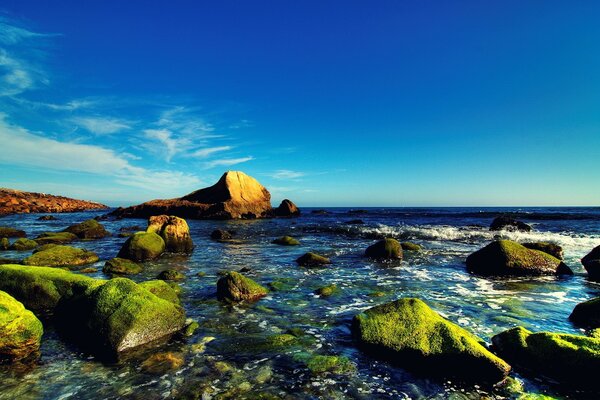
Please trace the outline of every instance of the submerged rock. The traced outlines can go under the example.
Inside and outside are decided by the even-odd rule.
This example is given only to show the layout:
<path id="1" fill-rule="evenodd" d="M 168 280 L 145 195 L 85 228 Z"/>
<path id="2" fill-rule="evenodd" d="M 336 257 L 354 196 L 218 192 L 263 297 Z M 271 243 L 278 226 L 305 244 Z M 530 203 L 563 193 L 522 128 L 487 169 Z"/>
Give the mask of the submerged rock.
<path id="1" fill-rule="evenodd" d="M 515 327 L 492 337 L 494 348 L 501 357 L 531 373 L 536 377 L 545 376 L 557 381 L 562 384 L 567 384 L 580 388 L 597 387 L 597 375 L 600 370 L 600 339 L 577 335 L 543 332 L 533 333 L 522 327 Z"/>
<path id="2" fill-rule="evenodd" d="M 128 274 L 136 274 L 141 273 L 143 269 L 142 265 L 128 259 L 116 257 L 106 262 L 103 268 L 103 272 L 109 274 L 125 275 Z"/>
<path id="3" fill-rule="evenodd" d="M 215 229 L 211 234 L 211 239 L 219 241 L 231 240 L 233 237 L 232 233 L 229 231 L 224 230 L 220 229 Z"/>
<path id="4" fill-rule="evenodd" d="M 38 218 L 38 220 L 42 221 L 46 221 L 57 220 L 57 218 L 51 215 L 43 215 Z"/>
<path id="5" fill-rule="evenodd" d="M 600 280 L 600 246 L 597 246 L 589 253 L 580 260 L 582 264 L 588 273 L 589 278 L 595 280 Z"/>
<path id="6" fill-rule="evenodd" d="M 98 256 L 94 252 L 79 248 L 61 245 L 56 245 L 41 251 L 36 252 L 23 260 L 23 265 L 38 266 L 56 267 L 71 266 L 78 266 L 93 263 L 99 260 Z"/>
<path id="7" fill-rule="evenodd" d="M 518 243 L 508 240 L 499 240 L 491 243 L 468 256 L 466 261 L 467 269 L 470 272 L 486 276 L 528 276 L 562 274 L 572 274 L 572 271 L 560 260 L 542 251 L 529 249 Z"/>
<path id="8" fill-rule="evenodd" d="M 75 234 L 68 232 L 44 232 L 35 239 L 36 242 L 41 245 L 48 244 L 64 244 L 69 243 L 77 239 L 77 237 Z"/>
<path id="9" fill-rule="evenodd" d="M 569 317 L 570 320 L 576 325 L 588 328 L 600 328 L 600 297 L 596 297 L 587 301 L 577 304 Z"/>
<path id="10" fill-rule="evenodd" d="M 181 281 L 186 279 L 185 275 L 179 271 L 175 269 L 168 269 L 163 271 L 158 274 L 157 279 L 165 281 Z"/>
<path id="11" fill-rule="evenodd" d="M 412 251 L 417 252 L 422 250 L 420 249 L 422 249 L 420 245 L 410 242 L 400 242 L 401 246 L 404 251 Z"/>
<path id="12" fill-rule="evenodd" d="M 138 232 L 127 239 L 116 257 L 129 259 L 135 261 L 143 261 L 152 260 L 157 258 L 165 252 L 165 243 L 161 236 L 155 233 L 149 232 Z"/>
<path id="13" fill-rule="evenodd" d="M 10 247 L 10 242 L 8 238 L 4 237 L 2 238 L 0 238 L 0 250 L 8 250 Z"/>
<path id="14" fill-rule="evenodd" d="M 452 378 L 470 382 L 495 383 L 504 379 L 510 370 L 510 366 L 505 362 L 487 350 L 482 344 L 482 340 L 469 332 L 445 319 L 431 309 L 421 299 L 405 298 L 396 301 L 371 308 L 356 316 L 353 321 L 352 330 L 357 341 L 365 350 L 375 355 L 392 361 L 419 373 L 437 377 Z"/>
<path id="15" fill-rule="evenodd" d="M 11 362 L 24 359 L 35 353 L 39 350 L 41 338 L 43 331 L 42 323 L 39 320 L 33 313 L 25 308 L 22 303 L 18 301 L 8 294 L 0 290 L 0 362 L 6 361 Z"/>
<path id="16" fill-rule="evenodd" d="M 229 272 L 218 280 L 217 285 L 217 298 L 220 300 L 227 300 L 236 302 L 245 300 L 250 301 L 254 301 L 259 299 L 267 294 L 268 290 L 251 279 L 237 272 Z"/>
<path id="17" fill-rule="evenodd" d="M 300 266 L 309 267 L 318 267 L 326 265 L 331 264 L 331 260 L 328 258 L 312 252 L 308 252 L 297 259 L 296 261 Z"/>
<path id="18" fill-rule="evenodd" d="M 13 242 L 13 243 L 10 247 L 11 250 L 20 251 L 26 251 L 34 249 L 38 246 L 37 242 L 33 240 L 25 238 L 20 238 Z"/>
<path id="19" fill-rule="evenodd" d="M 180 368 L 184 365 L 185 361 L 184 357 L 182 353 L 168 352 L 163 352 L 150 355 L 141 365 L 142 371 L 153 374 L 162 375 L 170 371 L 176 370 Z"/>
<path id="20" fill-rule="evenodd" d="M 160 215 L 158 216 L 153 216 L 149 218 L 147 232 L 155 233 L 162 237 L 165 243 L 165 249 L 167 252 L 178 253 L 191 253 L 194 247 L 187 222 L 183 219 L 175 216 Z"/>
<path id="21" fill-rule="evenodd" d="M 564 259 L 563 258 L 563 251 L 562 247 L 556 244 L 547 242 L 527 242 L 522 244 L 523 246 L 530 249 L 542 251 L 553 256 L 554 257 L 560 260 Z"/>
<path id="22" fill-rule="evenodd" d="M 317 289 L 314 293 L 322 297 L 328 297 L 333 295 L 339 292 L 339 291 L 338 287 L 334 284 L 324 286 Z"/>
<path id="23" fill-rule="evenodd" d="M 4 226 L 0 226 L 0 238 L 6 237 L 4 238 L 21 237 L 26 237 L 26 235 L 25 231 L 14 228 Z"/>
<path id="24" fill-rule="evenodd" d="M 532 227 L 524 222 L 518 221 L 511 217 L 507 216 L 499 216 L 494 219 L 490 226 L 490 231 L 497 231 L 502 230 L 517 231 L 528 232 L 532 231 Z"/>
<path id="25" fill-rule="evenodd" d="M 368 247 L 365 252 L 365 256 L 372 258 L 379 259 L 403 259 L 403 253 L 401 245 L 397 240 L 390 238 L 386 238 Z"/>
<path id="26" fill-rule="evenodd" d="M 80 239 L 96 239 L 103 238 L 109 236 L 109 232 L 98 221 L 94 219 L 90 219 L 78 224 L 72 225 L 65 229 L 64 232 L 69 232 L 75 235 Z"/>
<path id="27" fill-rule="evenodd" d="M 294 356 L 294 360 L 300 362 L 314 375 L 320 375 L 329 373 L 336 374 L 348 374 L 356 372 L 356 367 L 347 357 L 334 355 L 324 355 L 300 353 Z"/>
<path id="28" fill-rule="evenodd" d="M 284 199 L 280 204 L 274 211 L 275 215 L 279 217 L 295 217 L 300 216 L 300 211 L 296 205 L 292 201 L 288 199 Z"/>
<path id="29" fill-rule="evenodd" d="M 290 236 L 283 236 L 281 237 L 276 239 L 271 242 L 275 244 L 287 246 L 291 246 L 300 245 L 300 242 L 296 239 Z"/>

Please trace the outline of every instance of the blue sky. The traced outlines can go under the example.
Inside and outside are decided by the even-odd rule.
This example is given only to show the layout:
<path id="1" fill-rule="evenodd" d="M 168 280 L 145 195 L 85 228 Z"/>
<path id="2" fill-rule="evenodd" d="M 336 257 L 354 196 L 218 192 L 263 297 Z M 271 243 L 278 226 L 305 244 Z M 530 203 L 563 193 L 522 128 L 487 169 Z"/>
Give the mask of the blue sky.
<path id="1" fill-rule="evenodd" d="M 44 1 L 4 0 L 0 10 L 0 186 L 67 195 L 117 205 L 178 196 L 213 183 L 226 169 L 241 170 L 255 177 L 272 192 L 274 203 L 287 196 L 302 206 L 523 205 L 600 205 L 600 3 L 596 1 L 422 1 L 240 2 Z"/>

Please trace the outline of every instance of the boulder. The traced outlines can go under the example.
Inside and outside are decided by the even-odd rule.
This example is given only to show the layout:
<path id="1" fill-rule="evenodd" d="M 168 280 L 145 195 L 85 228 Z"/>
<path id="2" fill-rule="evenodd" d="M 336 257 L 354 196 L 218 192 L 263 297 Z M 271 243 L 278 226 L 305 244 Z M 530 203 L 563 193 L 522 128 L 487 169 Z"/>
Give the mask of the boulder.
<path id="1" fill-rule="evenodd" d="M 308 267 L 318 267 L 323 266 L 327 264 L 332 264 L 329 258 L 320 255 L 312 252 L 308 252 L 302 256 L 295 261 L 301 266 Z"/>
<path id="2" fill-rule="evenodd" d="M 401 242 L 400 244 L 404 252 L 405 251 L 412 251 L 417 252 L 422 250 L 420 249 L 422 249 L 420 245 L 410 242 Z"/>
<path id="3" fill-rule="evenodd" d="M 14 228 L 4 226 L 0 226 L 0 238 L 22 237 L 22 238 L 26 237 L 26 235 L 25 231 Z"/>
<path id="4" fill-rule="evenodd" d="M 49 213 L 72 212 L 96 209 L 105 209 L 109 207 L 98 203 L 80 200 L 59 196 L 55 196 L 43 193 L 26 192 L 12 189 L 0 188 L 0 215 L 20 213 Z"/>
<path id="5" fill-rule="evenodd" d="M 77 239 L 77 237 L 75 234 L 68 232 L 44 232 L 38 236 L 35 240 L 39 245 L 52 244 L 64 244 L 69 243 Z"/>
<path id="6" fill-rule="evenodd" d="M 72 225 L 65 229 L 64 232 L 68 232 L 74 234 L 80 239 L 96 239 L 103 238 L 109 236 L 109 232 L 98 221 L 94 219 L 90 219 L 78 224 Z"/>
<path id="7" fill-rule="evenodd" d="M 33 313 L 25 308 L 23 304 L 5 292 L 0 291 L 0 362 L 11 362 L 24 359 L 38 352 L 43 331 L 42 323 L 39 320 Z"/>
<path id="8" fill-rule="evenodd" d="M 589 253 L 581 259 L 581 262 L 588 273 L 589 279 L 600 280 L 600 246 L 597 246 Z"/>
<path id="9" fill-rule="evenodd" d="M 165 243 L 161 236 L 155 233 L 149 232 L 138 232 L 127 239 L 116 257 L 129 259 L 135 261 L 144 261 L 156 259 L 165 251 Z"/>
<path id="10" fill-rule="evenodd" d="M 290 236 L 283 236 L 281 237 L 276 239 L 271 242 L 275 244 L 287 246 L 291 246 L 300 245 L 300 242 L 296 239 Z"/>
<path id="11" fill-rule="evenodd" d="M 128 259 L 116 257 L 106 262 L 103 268 L 103 272 L 108 274 L 125 275 L 132 274 L 136 274 L 141 273 L 143 269 L 142 265 Z"/>
<path id="12" fill-rule="evenodd" d="M 492 341 L 495 351 L 510 363 L 535 377 L 545 376 L 563 385 L 567 385 L 577 388 L 597 388 L 597 376 L 600 369 L 600 339 L 577 335 L 545 332 L 533 333 L 522 327 L 515 327 L 493 337 Z"/>
<path id="13" fill-rule="evenodd" d="M 403 259 L 403 253 L 401 245 L 397 240 L 390 238 L 386 238 L 368 247 L 365 252 L 365 256 L 372 258 L 379 259 Z"/>
<path id="14" fill-rule="evenodd" d="M 561 246 L 553 243 L 545 242 L 527 242 L 522 244 L 523 246 L 530 249 L 542 251 L 553 256 L 554 257 L 560 260 L 564 259 L 563 258 L 563 250 Z"/>
<path id="15" fill-rule="evenodd" d="M 600 328 L 600 297 L 596 297 L 587 301 L 577 304 L 573 310 L 569 318 L 573 323 L 579 326 L 587 328 Z"/>
<path id="16" fill-rule="evenodd" d="M 231 240 L 233 237 L 232 233 L 229 231 L 224 230 L 220 229 L 215 229 L 211 234 L 211 239 L 219 241 Z"/>
<path id="17" fill-rule="evenodd" d="M 1 251 L 8 250 L 10 247 L 10 242 L 8 238 L 4 237 L 2 238 L 0 238 L 0 249 Z"/>
<path id="18" fill-rule="evenodd" d="M 288 199 L 284 199 L 280 204 L 274 211 L 275 215 L 279 217 L 295 217 L 300 216 L 300 211 L 296 205 L 292 201 Z"/>
<path id="19" fill-rule="evenodd" d="M 33 240 L 25 238 L 20 238 L 13 242 L 13 243 L 10 247 L 11 250 L 20 251 L 26 251 L 34 249 L 38 246 L 37 242 Z"/>
<path id="20" fill-rule="evenodd" d="M 160 215 L 158 216 L 153 216 L 149 218 L 147 232 L 155 233 L 161 236 L 165 243 L 165 251 L 175 253 L 191 253 L 194 246 L 190 234 L 189 228 L 185 220 L 175 216 Z"/>
<path id="21" fill-rule="evenodd" d="M 411 298 L 405 298 L 374 307 L 354 317 L 351 331 L 361 347 L 368 352 L 378 357 L 390 360 L 418 373 L 447 379 L 454 378 L 462 381 L 484 383 L 495 383 L 503 380 L 511 370 L 509 365 L 486 349 L 480 339 L 466 330 L 445 319 L 431 309 L 422 300 Z"/>
<path id="22" fill-rule="evenodd" d="M 529 276 L 563 274 L 572 274 L 572 271 L 560 260 L 542 251 L 529 249 L 518 243 L 508 240 L 499 240 L 491 243 L 468 256 L 466 261 L 467 269 L 469 272 L 485 276 Z"/>
<path id="23" fill-rule="evenodd" d="M 179 294 L 181 290 L 176 284 L 166 282 L 163 280 L 158 279 L 156 280 L 145 281 L 138 284 L 140 286 L 149 291 L 158 297 L 171 302 L 180 305 Z"/>
<path id="24" fill-rule="evenodd" d="M 273 214 L 270 199 L 270 193 L 255 179 L 239 171 L 227 171 L 216 184 L 210 187 L 198 190 L 180 198 L 164 200 L 154 200 L 135 206 L 115 210 L 112 214 L 127 218 L 141 218 L 164 214 L 177 216 L 182 218 L 201 219 L 231 219 L 268 217 Z"/>
<path id="25" fill-rule="evenodd" d="M 314 293 L 322 297 L 328 297 L 335 294 L 339 292 L 339 291 L 338 287 L 334 284 L 329 285 L 325 286 L 316 289 Z"/>
<path id="26" fill-rule="evenodd" d="M 175 269 L 168 269 L 163 271 L 158 274 L 157 279 L 165 281 L 182 281 L 186 279 L 185 275 L 179 271 Z"/>
<path id="27" fill-rule="evenodd" d="M 226 300 L 236 302 L 245 300 L 248 301 L 254 301 L 259 299 L 267 294 L 268 290 L 251 279 L 237 272 L 228 272 L 227 274 L 219 279 L 217 283 L 217 298 L 220 300 Z"/>
<path id="28" fill-rule="evenodd" d="M 490 226 L 490 231 L 497 231 L 502 230 L 517 231 L 528 232 L 532 231 L 532 227 L 524 222 L 518 221 L 511 217 L 507 216 L 499 216 L 494 219 Z"/>
<path id="29" fill-rule="evenodd" d="M 45 250 L 36 252 L 23 260 L 23 265 L 36 266 L 59 267 L 72 266 L 77 266 L 97 262 L 99 259 L 96 253 L 84 249 L 61 245 L 56 245 Z"/>
<path id="30" fill-rule="evenodd" d="M 45 215 L 38 217 L 38 220 L 43 221 L 48 221 L 57 220 L 57 218 L 51 215 Z"/>

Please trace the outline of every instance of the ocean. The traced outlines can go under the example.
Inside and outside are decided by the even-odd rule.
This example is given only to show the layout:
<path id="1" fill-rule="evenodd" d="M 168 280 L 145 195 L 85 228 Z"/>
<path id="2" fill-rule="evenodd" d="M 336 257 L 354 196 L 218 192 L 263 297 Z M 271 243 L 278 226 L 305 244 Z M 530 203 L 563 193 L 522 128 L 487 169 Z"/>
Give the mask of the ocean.
<path id="1" fill-rule="evenodd" d="M 399 366 L 375 359 L 357 348 L 350 333 L 351 318 L 367 308 L 402 297 L 418 297 L 439 313 L 489 342 L 493 335 L 518 324 L 530 330 L 584 334 L 567 320 L 575 304 L 600 295 L 600 283 L 589 281 L 579 259 L 600 243 L 600 207 L 468 208 L 345 208 L 303 209 L 300 218 L 228 221 L 188 221 L 195 249 L 191 256 L 169 255 L 145 264 L 143 273 L 127 276 L 137 282 L 155 278 L 165 268 L 176 268 L 187 276 L 182 283 L 182 302 L 188 316 L 201 325 L 192 337 L 174 340 L 165 346 L 115 362 L 100 361 L 61 340 L 50 323 L 45 323 L 39 364 L 20 368 L 0 366 L 0 398 L 108 399 L 113 398 L 265 398 L 313 399 L 432 398 L 439 399 L 518 398 L 518 393 L 417 376 Z M 563 246 L 566 264 L 572 268 L 575 276 L 495 279 L 475 276 L 466 272 L 465 257 L 499 236 L 521 242 L 545 241 Z M 269 295 L 253 304 L 227 305 L 216 300 L 216 282 L 221 271 L 243 269 L 246 275 L 271 289 Z M 0 225 L 24 229 L 31 239 L 41 232 L 58 230 L 105 213 L 96 211 L 56 215 L 57 221 L 38 221 L 39 214 L 0 217 Z M 113 235 L 103 239 L 72 244 L 95 251 L 101 258 L 92 277 L 107 278 L 101 271 L 105 261 L 115 256 L 126 239 L 118 236 L 121 228 L 138 225 L 145 229 L 146 221 L 133 219 L 100 221 Z M 364 257 L 365 248 L 381 237 L 392 237 L 422 245 L 421 252 L 405 252 L 403 262 L 390 263 L 373 261 Z M 581 394 L 514 372 L 510 375 L 523 383 L 522 393 L 542 393 L 561 398 L 581 398 Z M 338 373 L 311 373 L 303 361 L 314 354 L 347 357 L 349 367 Z M 507 213 L 533 226 L 533 232 L 491 232 L 488 227 L 495 216 Z M 332 265 L 316 269 L 300 268 L 294 260 L 310 250 L 331 258 Z M 167 352 L 180 362 L 157 368 L 147 368 L 147 358 L 155 352 Z M 266 338 L 292 331 L 299 337 L 290 346 L 264 346 Z M 209 239 L 213 229 L 235 230 L 235 240 L 225 243 Z M 298 246 L 277 246 L 271 240 L 284 235 L 295 236 L 302 244 Z M 313 294 L 317 288 L 335 283 L 339 291 L 326 298 Z M 3 251 L 0 258 L 24 258 L 28 252 Z M 346 222 L 361 219 L 361 224 Z"/>

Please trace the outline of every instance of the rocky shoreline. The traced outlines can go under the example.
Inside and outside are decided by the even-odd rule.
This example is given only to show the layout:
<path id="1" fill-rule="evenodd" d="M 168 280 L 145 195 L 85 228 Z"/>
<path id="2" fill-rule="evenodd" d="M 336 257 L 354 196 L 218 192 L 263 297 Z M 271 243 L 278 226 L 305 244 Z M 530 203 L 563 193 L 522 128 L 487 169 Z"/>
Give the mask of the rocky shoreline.
<path id="1" fill-rule="evenodd" d="M 56 213 L 75 212 L 89 210 L 94 210 L 107 209 L 108 206 L 95 202 L 74 199 L 66 197 L 53 195 L 42 193 L 28 192 L 5 188 L 0 188 L 0 216 L 21 213 Z"/>

